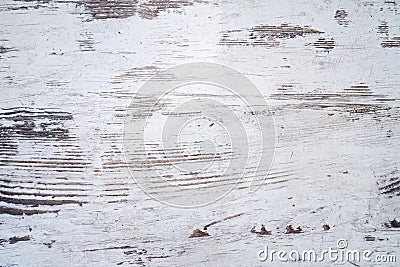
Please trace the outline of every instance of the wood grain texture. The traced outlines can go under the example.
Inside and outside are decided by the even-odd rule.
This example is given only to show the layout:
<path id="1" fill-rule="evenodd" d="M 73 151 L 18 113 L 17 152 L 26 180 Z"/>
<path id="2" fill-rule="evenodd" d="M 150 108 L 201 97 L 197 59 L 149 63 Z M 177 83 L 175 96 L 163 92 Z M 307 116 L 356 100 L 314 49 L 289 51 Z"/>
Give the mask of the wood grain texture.
<path id="1" fill-rule="evenodd" d="M 400 141 L 399 137 L 400 101 L 400 14 L 398 1 L 297 1 L 293 0 L 275 1 L 248 0 L 244 1 L 137 0 L 70 0 L 22 1 L 2 0 L 0 7 L 0 266 L 97 266 L 128 265 L 151 266 L 266 266 L 257 259 L 257 252 L 267 244 L 273 249 L 325 249 L 336 246 L 338 238 L 347 238 L 352 249 L 368 249 L 397 256 L 400 262 L 399 236 L 397 229 L 384 227 L 384 223 L 399 216 L 400 179 L 399 175 Z M 129 103 L 142 84 L 160 70 L 180 64 L 199 61 L 213 62 L 227 65 L 243 73 L 260 88 L 267 100 L 276 124 L 276 150 L 273 165 L 259 167 L 268 178 L 257 192 L 250 194 L 246 182 L 241 182 L 222 200 L 197 209 L 179 209 L 160 203 L 144 193 L 131 177 L 123 153 L 123 129 Z M 190 177 L 183 177 L 184 182 L 207 189 L 218 184 Z M 188 239 L 194 228 L 200 229 L 211 222 L 218 222 L 208 227 L 209 237 Z M 249 231 L 255 225 L 265 224 L 273 235 L 257 236 Z M 143 98 L 135 111 L 140 116 L 151 107 L 152 99 Z M 301 225 L 304 234 L 284 235 L 287 224 Z M 331 226 L 330 231 L 322 231 L 324 223 Z M 371 234 L 375 241 L 365 241 Z M 360 266 L 377 266 L 371 262 Z M 154 149 L 156 156 L 162 151 Z M 384 266 L 397 266 L 395 262 Z"/>

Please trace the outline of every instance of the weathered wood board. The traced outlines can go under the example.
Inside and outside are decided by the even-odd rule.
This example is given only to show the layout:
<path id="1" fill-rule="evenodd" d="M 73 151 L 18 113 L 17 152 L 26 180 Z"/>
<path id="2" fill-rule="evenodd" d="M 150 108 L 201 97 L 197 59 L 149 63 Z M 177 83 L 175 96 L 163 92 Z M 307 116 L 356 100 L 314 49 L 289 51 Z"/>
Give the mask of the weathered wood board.
<path id="1" fill-rule="evenodd" d="M 338 239 L 346 239 L 350 248 L 400 256 L 399 230 L 385 227 L 384 223 L 400 216 L 399 140 L 400 98 L 400 13 L 398 1 L 330 1 L 272 1 L 250 0 L 241 1 L 155 0 L 133 1 L 69 0 L 19 1 L 1 0 L 0 8 L 0 266 L 101 266 L 124 265 L 163 266 L 263 266 L 256 253 L 266 245 L 273 249 L 325 249 L 335 247 Z M 123 131 L 128 105 L 139 88 L 159 70 L 189 62 L 212 62 L 226 65 L 243 73 L 263 92 L 274 118 L 276 129 L 276 150 L 272 167 L 260 166 L 267 179 L 258 191 L 250 194 L 247 187 L 239 185 L 221 200 L 198 208 L 182 209 L 160 203 L 143 192 L 128 172 L 123 151 Z M 192 230 L 222 220 L 208 227 L 209 237 L 188 238 Z M 265 224 L 272 236 L 259 236 L 249 231 L 255 225 Z M 304 234 L 284 235 L 287 224 L 302 225 Z M 344 265 L 376 266 L 377 262 L 363 263 L 340 262 Z M 274 262 L 278 265 L 309 266 L 308 262 L 286 263 Z M 322 231 L 323 223 L 331 226 L 330 231 Z M 201 183 L 193 178 L 194 187 Z M 144 98 L 143 108 L 149 105 Z M 395 262 L 384 266 L 397 266 Z"/>

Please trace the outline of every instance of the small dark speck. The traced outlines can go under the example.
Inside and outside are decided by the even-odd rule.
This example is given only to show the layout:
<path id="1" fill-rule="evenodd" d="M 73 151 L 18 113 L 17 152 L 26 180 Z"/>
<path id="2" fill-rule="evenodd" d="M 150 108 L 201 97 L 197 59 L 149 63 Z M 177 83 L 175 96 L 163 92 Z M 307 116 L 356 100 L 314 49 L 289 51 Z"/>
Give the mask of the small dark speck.
<path id="1" fill-rule="evenodd" d="M 375 241 L 375 237 L 371 236 L 366 236 L 365 239 L 367 241 Z"/>
<path id="2" fill-rule="evenodd" d="M 212 123 L 208 126 L 211 127 L 215 124 L 213 123 Z"/>

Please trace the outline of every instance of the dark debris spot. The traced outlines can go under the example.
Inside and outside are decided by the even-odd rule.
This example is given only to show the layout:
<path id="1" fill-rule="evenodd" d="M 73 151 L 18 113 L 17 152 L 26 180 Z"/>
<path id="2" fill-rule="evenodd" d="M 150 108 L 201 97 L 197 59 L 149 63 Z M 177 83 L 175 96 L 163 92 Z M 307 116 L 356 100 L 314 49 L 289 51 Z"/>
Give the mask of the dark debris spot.
<path id="1" fill-rule="evenodd" d="M 23 241 L 28 241 L 30 240 L 30 236 L 26 235 L 27 236 L 18 237 L 16 236 L 9 238 L 8 242 L 10 243 L 8 244 L 13 244 Z"/>
<path id="2" fill-rule="evenodd" d="M 199 229 L 195 229 L 191 235 L 190 234 L 189 238 L 202 237 L 210 236 L 207 232 L 203 231 L 202 231 Z"/>

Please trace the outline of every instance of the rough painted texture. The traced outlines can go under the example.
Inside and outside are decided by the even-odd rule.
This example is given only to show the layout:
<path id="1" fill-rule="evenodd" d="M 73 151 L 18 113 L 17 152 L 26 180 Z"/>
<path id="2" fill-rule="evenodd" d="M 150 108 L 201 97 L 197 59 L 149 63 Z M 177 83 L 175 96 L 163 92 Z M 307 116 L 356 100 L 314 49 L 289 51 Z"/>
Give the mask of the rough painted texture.
<path id="1" fill-rule="evenodd" d="M 197 266 L 258 266 L 257 252 L 267 244 L 273 249 L 290 248 L 325 249 L 336 244 L 337 239 L 346 238 L 351 249 L 371 249 L 400 256 L 398 230 L 383 225 L 399 216 L 400 180 L 399 176 L 400 62 L 400 16 L 397 1 L 241 1 L 92 1 L 19 1 L 3 0 L 0 6 L 0 266 L 77 266 L 90 265 Z M 163 205 L 144 194 L 129 175 L 122 152 L 122 129 L 128 103 L 139 87 L 159 69 L 194 61 L 209 61 L 228 65 L 246 74 L 264 92 L 275 118 L 277 138 L 275 160 L 265 185 L 252 195 L 242 183 L 222 201 L 197 209 L 179 209 Z M 211 235 L 200 238 L 187 238 L 193 231 L 217 221 L 206 230 Z M 265 225 L 272 235 L 260 236 L 249 232 L 254 224 Z M 304 233 L 284 235 L 285 226 L 300 226 Z M 138 116 L 148 106 L 149 100 L 143 98 L 143 106 L 137 108 Z M 330 224 L 328 232 L 321 229 L 324 224 Z"/>

